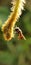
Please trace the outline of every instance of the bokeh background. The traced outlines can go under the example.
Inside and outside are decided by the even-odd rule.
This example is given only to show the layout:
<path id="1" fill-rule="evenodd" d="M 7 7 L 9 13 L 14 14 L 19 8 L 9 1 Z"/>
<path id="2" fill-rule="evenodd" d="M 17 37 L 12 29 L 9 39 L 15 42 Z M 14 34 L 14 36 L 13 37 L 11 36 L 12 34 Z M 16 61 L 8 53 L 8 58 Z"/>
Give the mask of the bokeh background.
<path id="1" fill-rule="evenodd" d="M 11 0 L 0 0 L 0 65 L 31 65 L 31 0 L 26 0 L 25 8 L 17 23 L 16 22 L 16 26 L 18 26 L 22 29 L 23 33 L 26 38 L 26 42 L 25 40 L 19 40 L 17 39 L 17 35 L 15 33 L 15 37 L 10 41 L 6 41 L 4 40 L 2 31 L 1 28 L 3 23 L 4 25 L 4 23 L 7 19 L 11 11 L 11 9 L 9 9 L 13 6 L 9 3 L 11 3 Z"/>

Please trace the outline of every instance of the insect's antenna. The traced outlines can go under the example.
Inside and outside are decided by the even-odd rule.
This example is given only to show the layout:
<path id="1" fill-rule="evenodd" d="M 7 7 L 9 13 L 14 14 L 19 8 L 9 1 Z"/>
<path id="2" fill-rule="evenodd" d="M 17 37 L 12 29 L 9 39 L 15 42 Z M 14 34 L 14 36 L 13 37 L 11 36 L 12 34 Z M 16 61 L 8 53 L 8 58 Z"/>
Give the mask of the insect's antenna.
<path id="1" fill-rule="evenodd" d="M 9 41 L 10 40 L 14 37 L 14 29 L 15 23 L 16 23 L 18 18 L 19 18 L 22 13 L 22 11 L 24 8 L 23 9 L 25 1 L 26 0 L 12 0 L 12 2 L 11 2 L 13 5 L 12 12 L 9 16 L 5 23 L 4 23 L 2 27 L 3 35 L 5 39 L 5 40 Z"/>

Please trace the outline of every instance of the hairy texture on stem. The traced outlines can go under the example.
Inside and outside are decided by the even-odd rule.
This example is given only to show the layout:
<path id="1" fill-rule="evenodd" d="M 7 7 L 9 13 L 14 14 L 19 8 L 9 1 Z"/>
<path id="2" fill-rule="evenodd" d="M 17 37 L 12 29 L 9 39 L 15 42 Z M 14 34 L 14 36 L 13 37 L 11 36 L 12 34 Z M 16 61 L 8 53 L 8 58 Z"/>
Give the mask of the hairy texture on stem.
<path id="1" fill-rule="evenodd" d="M 22 11 L 24 8 L 23 9 L 25 1 L 23 0 L 12 0 L 11 4 L 12 3 L 13 4 L 12 11 L 13 11 L 9 16 L 5 23 L 4 23 L 2 27 L 3 35 L 5 39 L 5 40 L 9 41 L 10 40 L 14 37 L 14 29 L 15 23 L 16 23 L 18 18 L 19 18 L 22 13 Z"/>

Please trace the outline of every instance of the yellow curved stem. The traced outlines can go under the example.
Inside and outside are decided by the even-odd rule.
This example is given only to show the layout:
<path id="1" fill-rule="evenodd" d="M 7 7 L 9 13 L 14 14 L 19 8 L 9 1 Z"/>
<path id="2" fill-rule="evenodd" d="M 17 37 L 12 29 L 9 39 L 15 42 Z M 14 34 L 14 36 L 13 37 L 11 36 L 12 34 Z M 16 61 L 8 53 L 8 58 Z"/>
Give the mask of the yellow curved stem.
<path id="1" fill-rule="evenodd" d="M 12 9 L 13 11 L 9 16 L 5 23 L 4 23 L 2 27 L 3 35 L 5 39 L 5 40 L 9 41 L 10 40 L 14 37 L 14 28 L 15 24 L 17 21 L 17 20 L 22 13 L 23 8 L 25 1 L 23 0 L 13 0 L 12 4 L 13 2 L 13 8 Z"/>

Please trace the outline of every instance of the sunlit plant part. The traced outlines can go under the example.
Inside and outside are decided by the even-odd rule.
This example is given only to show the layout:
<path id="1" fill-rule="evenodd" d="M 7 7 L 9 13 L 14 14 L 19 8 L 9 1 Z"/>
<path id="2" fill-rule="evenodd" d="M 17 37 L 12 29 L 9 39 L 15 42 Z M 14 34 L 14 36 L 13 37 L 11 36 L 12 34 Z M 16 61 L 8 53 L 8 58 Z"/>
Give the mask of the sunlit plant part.
<path id="1" fill-rule="evenodd" d="M 9 41 L 10 40 L 14 37 L 14 29 L 15 23 L 16 23 L 18 18 L 19 18 L 22 13 L 23 12 L 21 11 L 25 9 L 23 8 L 25 3 L 25 0 L 12 0 L 12 2 L 11 2 L 13 5 L 12 9 L 12 13 L 10 14 L 8 18 L 2 26 L 2 29 L 3 35 L 5 39 L 5 40 Z"/>

